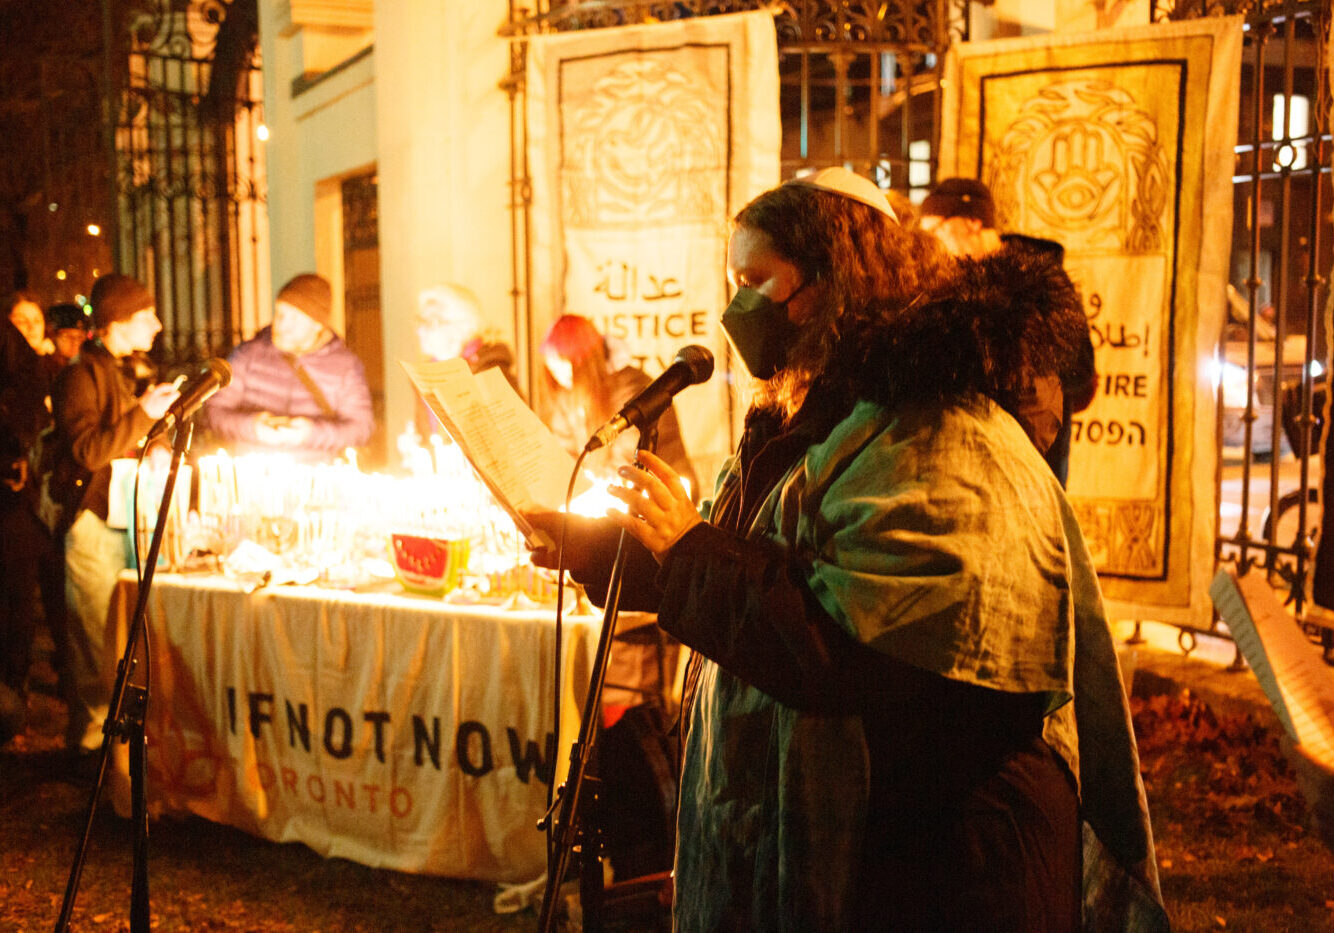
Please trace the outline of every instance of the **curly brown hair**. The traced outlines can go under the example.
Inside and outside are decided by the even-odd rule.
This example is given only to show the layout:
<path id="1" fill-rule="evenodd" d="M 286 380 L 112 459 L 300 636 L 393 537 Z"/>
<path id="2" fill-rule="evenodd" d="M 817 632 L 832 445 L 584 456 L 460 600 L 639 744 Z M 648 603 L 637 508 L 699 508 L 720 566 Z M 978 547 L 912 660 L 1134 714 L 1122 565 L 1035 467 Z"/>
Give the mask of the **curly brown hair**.
<path id="1" fill-rule="evenodd" d="M 784 370 L 757 388 L 755 405 L 779 409 L 789 418 L 796 412 L 814 380 L 836 383 L 855 395 L 864 376 L 854 364 L 860 342 L 910 305 L 939 290 L 948 279 L 953 265 L 934 237 L 901 228 L 882 212 L 848 197 L 807 186 L 784 185 L 757 196 L 736 215 L 733 224 L 763 233 L 774 251 L 801 270 L 803 282 L 810 282 L 816 296 L 816 312 L 802 327 Z"/>

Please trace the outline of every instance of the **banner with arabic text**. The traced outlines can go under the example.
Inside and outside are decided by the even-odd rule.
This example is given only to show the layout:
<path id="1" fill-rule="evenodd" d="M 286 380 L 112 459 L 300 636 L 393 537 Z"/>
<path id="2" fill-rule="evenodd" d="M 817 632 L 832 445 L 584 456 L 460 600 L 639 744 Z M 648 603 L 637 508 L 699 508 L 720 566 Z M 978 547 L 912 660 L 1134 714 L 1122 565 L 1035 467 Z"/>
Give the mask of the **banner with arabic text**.
<path id="1" fill-rule="evenodd" d="M 1215 532 L 1216 398 L 1211 367 L 1222 321 L 1232 227 L 1232 147 L 1236 137 L 1241 36 L 1240 18 L 1213 18 L 1185 23 L 960 45 L 949 53 L 939 176 L 961 175 L 983 179 L 996 197 L 998 228 L 1060 241 L 1066 249 L 1066 269 L 1081 290 L 1091 327 L 1100 378 L 1093 406 L 1074 417 L 1068 490 L 1096 561 L 1106 596 L 1116 615 L 1208 626 Z"/>
<path id="2" fill-rule="evenodd" d="M 528 47 L 528 125 L 532 188 L 532 289 L 535 305 L 529 340 L 536 346 L 556 316 L 569 312 L 590 318 L 630 362 L 656 377 L 682 346 L 699 343 L 712 351 L 718 364 L 711 383 L 682 392 L 676 403 L 686 446 L 702 482 L 709 483 L 738 429 L 727 386 L 726 343 L 718 322 L 728 297 L 725 273 L 727 222 L 749 199 L 778 183 L 780 146 L 776 41 L 772 15 L 762 11 L 534 38 Z"/>

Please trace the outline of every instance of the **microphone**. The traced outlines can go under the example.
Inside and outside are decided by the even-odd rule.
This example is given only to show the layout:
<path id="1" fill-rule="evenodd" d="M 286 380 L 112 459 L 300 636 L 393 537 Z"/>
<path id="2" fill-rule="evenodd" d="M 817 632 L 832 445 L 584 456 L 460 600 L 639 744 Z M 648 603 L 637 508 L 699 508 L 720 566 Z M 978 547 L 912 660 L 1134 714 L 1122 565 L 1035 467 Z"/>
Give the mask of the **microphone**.
<path id="1" fill-rule="evenodd" d="M 145 444 L 150 443 L 178 423 L 190 417 L 215 392 L 229 384 L 232 374 L 230 367 L 223 359 L 215 358 L 206 362 L 202 370 L 182 385 L 178 398 L 172 404 L 165 415 L 154 424 L 146 436 Z"/>
<path id="2" fill-rule="evenodd" d="M 622 407 L 620 412 L 599 428 L 586 444 L 585 451 L 590 452 L 602 448 L 630 427 L 635 427 L 641 430 L 655 422 L 671 404 L 674 396 L 686 387 L 707 381 L 712 375 L 714 368 L 714 358 L 710 351 L 700 345 L 689 345 L 679 350 L 670 366 L 652 382 Z"/>

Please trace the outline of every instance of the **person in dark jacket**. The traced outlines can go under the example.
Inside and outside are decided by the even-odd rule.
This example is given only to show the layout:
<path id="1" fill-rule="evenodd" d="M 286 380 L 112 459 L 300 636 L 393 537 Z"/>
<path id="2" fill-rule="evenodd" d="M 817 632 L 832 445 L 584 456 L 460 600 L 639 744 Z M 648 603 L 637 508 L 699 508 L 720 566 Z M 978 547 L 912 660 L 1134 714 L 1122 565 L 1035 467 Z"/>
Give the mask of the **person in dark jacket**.
<path id="1" fill-rule="evenodd" d="M 757 197 L 737 215 L 727 255 L 736 294 L 721 323 L 758 386 L 739 447 L 698 514 L 669 466 L 652 455 L 622 473 L 624 511 L 600 521 L 570 518 L 565 565 L 598 594 L 623 529 L 640 543 L 629 556 L 621 608 L 656 609 L 659 624 L 697 653 L 687 678 L 686 736 L 677 827 L 674 930 L 984 930 L 988 931 L 1167 930 L 1130 717 L 1091 560 L 1072 509 L 1014 410 L 1027 380 L 1071 366 L 1085 322 L 1072 288 L 1038 276 L 1017 297 L 991 287 L 991 276 L 1025 275 L 1021 269 L 947 263 L 926 236 L 901 229 L 876 185 L 839 167 L 797 179 Z M 561 519 L 549 512 L 531 519 L 555 538 Z M 551 566 L 555 555 L 539 548 L 533 560 Z"/>
<path id="2" fill-rule="evenodd" d="M 1068 279 L 1062 267 L 1064 248 L 1054 241 L 1012 233 L 1002 234 L 995 227 L 995 205 L 989 188 L 978 180 L 957 177 L 942 180 L 921 205 L 918 227 L 936 237 L 953 256 L 977 261 L 1004 251 L 1026 256 L 1026 264 L 1051 267 L 1045 274 Z M 1097 379 L 1093 348 L 1087 325 L 1078 353 L 1071 365 L 1051 378 L 1034 380 L 1031 393 L 1025 400 L 1026 424 L 1035 428 L 1031 435 L 1063 487 L 1068 477 L 1072 416 L 1090 406 L 1096 391 Z M 1009 284 L 1016 288 L 1024 287 L 1023 279 Z"/>
<path id="3" fill-rule="evenodd" d="M 51 521 L 57 536 L 63 534 L 71 659 L 76 700 L 70 711 L 69 746 L 91 751 L 99 747 L 114 675 L 108 665 L 112 648 L 106 641 L 108 607 L 118 573 L 126 567 L 125 535 L 107 525 L 112 460 L 136 455 L 152 425 L 164 416 L 179 393 L 173 384 L 154 382 L 136 395 L 137 366 L 162 329 L 151 292 L 131 277 L 110 273 L 96 280 L 90 297 L 95 334 L 57 377 L 52 391 L 55 455 L 46 498 L 60 511 Z"/>
<path id="4" fill-rule="evenodd" d="M 11 319 L 0 322 L 0 746 L 22 730 L 26 715 L 26 691 L 35 621 L 33 596 L 36 580 L 32 541 L 41 534 L 28 506 L 29 477 L 27 452 L 48 414 L 45 409 L 46 379 L 37 354 Z M 21 294 L 8 300 L 11 309 L 26 300 Z"/>
<path id="5" fill-rule="evenodd" d="M 235 348 L 227 358 L 233 374 L 229 385 L 212 396 L 205 406 L 207 422 L 215 437 L 232 452 L 289 452 L 304 460 L 328 459 L 367 443 L 375 429 L 372 401 L 362 362 L 332 329 L 332 289 L 324 278 L 310 273 L 296 276 L 276 295 L 273 324 Z"/>

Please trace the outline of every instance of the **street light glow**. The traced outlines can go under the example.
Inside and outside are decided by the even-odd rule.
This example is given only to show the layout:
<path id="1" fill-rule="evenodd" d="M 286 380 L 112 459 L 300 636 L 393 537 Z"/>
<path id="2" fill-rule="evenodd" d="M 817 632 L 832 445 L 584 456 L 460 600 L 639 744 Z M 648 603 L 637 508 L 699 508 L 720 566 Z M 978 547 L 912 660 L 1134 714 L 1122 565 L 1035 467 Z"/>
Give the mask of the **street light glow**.
<path id="1" fill-rule="evenodd" d="M 56 279 L 63 281 L 67 278 L 66 270 L 62 269 L 56 271 Z"/>
<path id="2" fill-rule="evenodd" d="M 93 236 L 98 236 L 101 232 L 100 226 L 94 223 L 89 223 L 86 228 L 88 233 Z"/>
<path id="3" fill-rule="evenodd" d="M 265 123 L 259 123 L 256 129 L 256 136 L 261 141 L 268 141 L 270 134 L 269 129 Z"/>

